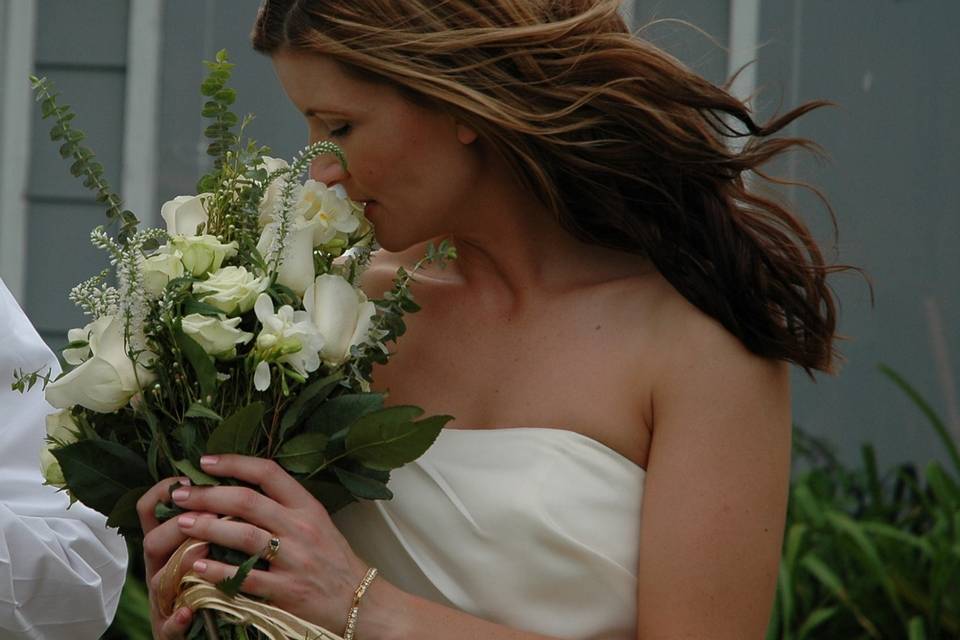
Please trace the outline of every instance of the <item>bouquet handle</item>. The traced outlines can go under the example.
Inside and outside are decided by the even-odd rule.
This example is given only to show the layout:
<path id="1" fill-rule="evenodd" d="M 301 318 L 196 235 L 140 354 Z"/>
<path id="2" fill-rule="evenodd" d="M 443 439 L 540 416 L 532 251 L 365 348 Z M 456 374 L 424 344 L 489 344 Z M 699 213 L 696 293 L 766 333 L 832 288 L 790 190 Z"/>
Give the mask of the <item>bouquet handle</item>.
<path id="1" fill-rule="evenodd" d="M 231 597 L 221 591 L 213 584 L 191 571 L 184 575 L 177 586 L 174 610 L 184 605 L 194 611 L 217 611 L 227 616 L 232 623 L 253 626 L 272 640 L 344 640 L 341 636 L 272 605 L 239 594 Z M 164 592 L 171 576 L 175 576 L 187 551 L 208 543 L 191 538 L 182 543 L 161 571 L 159 589 Z M 166 616 L 173 612 L 161 612 Z"/>

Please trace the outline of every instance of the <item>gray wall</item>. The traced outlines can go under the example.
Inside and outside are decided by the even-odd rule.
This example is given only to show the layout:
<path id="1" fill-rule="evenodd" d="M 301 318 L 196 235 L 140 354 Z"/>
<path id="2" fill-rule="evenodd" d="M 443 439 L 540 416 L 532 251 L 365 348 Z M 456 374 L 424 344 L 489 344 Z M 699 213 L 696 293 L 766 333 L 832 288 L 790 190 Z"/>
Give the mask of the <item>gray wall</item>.
<path id="1" fill-rule="evenodd" d="M 78 115 L 73 124 L 89 136 L 86 141 L 106 169 L 105 177 L 114 190 L 119 190 L 122 159 L 123 114 L 125 93 L 128 4 L 126 0 L 44 0 L 37 3 L 37 29 L 35 51 L 35 75 L 48 77 L 62 94 L 60 101 L 71 106 Z M 69 165 L 58 154 L 59 145 L 48 140 L 50 121 L 40 120 L 39 108 L 33 111 L 32 148 L 27 195 L 27 238 L 25 307 L 42 336 L 52 344 L 63 343 L 66 329 L 84 324 L 84 315 L 66 298 L 70 288 L 82 280 L 97 273 L 107 265 L 104 254 L 92 247 L 86 239 L 94 226 L 105 221 L 102 207 L 95 203 L 93 195 L 69 174 Z"/>

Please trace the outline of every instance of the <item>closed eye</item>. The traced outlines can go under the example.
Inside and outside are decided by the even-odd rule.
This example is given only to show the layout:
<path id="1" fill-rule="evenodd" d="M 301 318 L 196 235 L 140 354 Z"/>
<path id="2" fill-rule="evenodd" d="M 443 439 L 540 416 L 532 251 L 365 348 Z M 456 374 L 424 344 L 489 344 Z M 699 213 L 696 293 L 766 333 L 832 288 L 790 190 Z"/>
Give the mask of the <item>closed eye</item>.
<path id="1" fill-rule="evenodd" d="M 331 137 L 342 137 L 348 134 L 353 126 L 348 123 L 330 132 Z"/>

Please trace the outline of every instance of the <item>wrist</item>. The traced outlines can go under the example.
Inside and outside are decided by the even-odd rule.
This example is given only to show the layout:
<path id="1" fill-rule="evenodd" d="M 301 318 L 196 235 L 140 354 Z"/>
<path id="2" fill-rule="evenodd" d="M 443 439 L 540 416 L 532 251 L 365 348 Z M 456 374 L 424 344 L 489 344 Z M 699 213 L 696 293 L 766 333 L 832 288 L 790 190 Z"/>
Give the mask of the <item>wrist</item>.
<path id="1" fill-rule="evenodd" d="M 413 597 L 385 580 L 382 576 L 378 575 L 368 587 L 359 607 L 359 613 L 354 640 L 399 640 L 410 637 L 408 631 L 412 622 Z"/>

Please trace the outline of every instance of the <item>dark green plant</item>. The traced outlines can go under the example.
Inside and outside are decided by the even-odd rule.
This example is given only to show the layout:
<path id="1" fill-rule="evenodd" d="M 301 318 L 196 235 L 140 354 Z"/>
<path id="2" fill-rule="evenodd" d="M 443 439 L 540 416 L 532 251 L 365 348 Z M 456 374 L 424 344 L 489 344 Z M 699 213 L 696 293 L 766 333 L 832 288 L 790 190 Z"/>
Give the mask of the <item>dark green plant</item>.
<path id="1" fill-rule="evenodd" d="M 914 640 L 960 639 L 960 455 L 945 425 L 918 392 L 890 368 L 881 365 L 881 371 L 908 395 L 925 415 L 943 443 L 954 468 L 951 473 L 934 460 L 921 469 L 912 463 L 901 464 L 880 475 L 872 445 L 862 446 L 860 468 L 850 469 L 841 464 L 826 444 L 795 429 L 795 462 L 806 463 L 807 470 L 796 476 L 792 484 L 785 539 L 774 608 L 767 634 L 768 640 L 903 638 Z"/>

